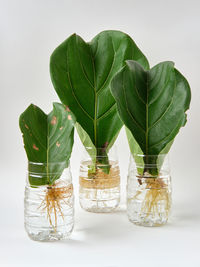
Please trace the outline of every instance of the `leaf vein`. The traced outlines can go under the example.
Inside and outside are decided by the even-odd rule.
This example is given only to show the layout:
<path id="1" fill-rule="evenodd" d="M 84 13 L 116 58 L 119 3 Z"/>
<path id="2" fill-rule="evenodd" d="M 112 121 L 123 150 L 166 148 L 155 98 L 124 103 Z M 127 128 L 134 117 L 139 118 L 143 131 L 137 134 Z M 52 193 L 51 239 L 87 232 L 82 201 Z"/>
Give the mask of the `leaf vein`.
<path id="1" fill-rule="evenodd" d="M 112 110 L 113 109 L 115 108 L 116 104 L 115 102 L 114 104 L 112 104 L 110 108 L 103 114 L 98 118 L 97 117 L 97 121 L 100 120 L 108 115 Z"/>
<path id="2" fill-rule="evenodd" d="M 68 71 L 67 73 L 70 85 L 72 91 L 72 95 L 73 95 L 78 105 L 83 111 L 87 116 L 89 118 L 92 120 L 94 119 L 88 114 L 88 113 L 82 106 L 76 96 L 73 88 L 71 83 L 70 74 Z"/>
<path id="3" fill-rule="evenodd" d="M 155 146 L 160 144 L 161 143 L 166 139 L 173 133 L 171 131 L 170 134 L 169 134 L 158 142 L 159 143 L 156 143 L 150 146 L 149 148 L 151 148 Z M 180 121 L 184 118 L 181 117 L 181 118 L 173 129 L 176 129 L 177 125 L 179 125 Z"/>
<path id="4" fill-rule="evenodd" d="M 169 104 L 165 110 L 161 115 L 154 123 L 151 127 L 148 128 L 151 129 L 164 117 L 164 116 L 169 110 L 173 102 L 173 96 Z"/>

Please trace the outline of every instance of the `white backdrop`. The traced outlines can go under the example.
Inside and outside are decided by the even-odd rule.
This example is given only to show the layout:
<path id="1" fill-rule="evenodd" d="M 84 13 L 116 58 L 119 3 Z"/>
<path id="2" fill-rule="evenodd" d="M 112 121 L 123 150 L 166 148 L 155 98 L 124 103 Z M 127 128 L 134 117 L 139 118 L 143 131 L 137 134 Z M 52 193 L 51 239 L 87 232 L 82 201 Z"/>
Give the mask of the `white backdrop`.
<path id="1" fill-rule="evenodd" d="M 161 266 L 174 266 L 178 264 L 182 266 L 200 266 L 200 260 L 198 255 L 200 250 L 200 177 L 199 173 L 200 129 L 199 117 L 200 87 L 199 71 L 200 67 L 200 2 L 196 0 L 153 0 L 149 1 L 141 0 L 103 0 L 99 1 L 91 0 L 34 0 L 0 0 L 0 97 L 1 101 L 0 110 L 0 168 L 1 172 L 0 199 L 0 266 L 76 266 L 99 266 L 103 267 L 126 266 Z M 129 154 L 129 150 L 123 129 L 117 141 L 121 172 L 122 184 L 122 199 L 120 208 L 113 214 L 100 215 L 87 213 L 81 210 L 78 203 L 78 178 L 81 144 L 76 134 L 71 161 L 72 171 L 76 194 L 76 213 L 75 228 L 70 241 L 54 243 L 39 243 L 29 240 L 23 229 L 23 193 L 25 182 L 25 175 L 27 162 L 18 125 L 18 117 L 31 102 L 39 106 L 48 113 L 52 107 L 51 103 L 58 100 L 50 80 L 49 69 L 49 58 L 54 48 L 70 35 L 75 32 L 88 41 L 98 33 L 107 29 L 121 30 L 129 34 L 147 57 L 152 66 L 162 61 L 171 60 L 175 62 L 177 67 L 188 80 L 192 89 L 192 98 L 191 107 L 188 113 L 188 123 L 180 132 L 170 152 L 173 187 L 173 213 L 169 224 L 161 228 L 149 228 L 137 227 L 128 222 L 125 211 L 125 188 Z"/>

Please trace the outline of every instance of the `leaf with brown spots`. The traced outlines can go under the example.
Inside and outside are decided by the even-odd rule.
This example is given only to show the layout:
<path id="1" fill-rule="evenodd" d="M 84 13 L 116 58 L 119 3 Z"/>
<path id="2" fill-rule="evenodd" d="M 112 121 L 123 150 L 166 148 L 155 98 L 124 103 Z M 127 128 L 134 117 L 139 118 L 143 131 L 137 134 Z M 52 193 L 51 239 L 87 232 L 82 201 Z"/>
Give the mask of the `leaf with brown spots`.
<path id="1" fill-rule="evenodd" d="M 74 128 L 74 124 L 75 120 L 73 114 L 66 111 L 65 106 L 58 103 L 53 103 L 53 109 L 47 116 L 38 106 L 31 105 L 22 113 L 19 120 L 20 128 L 22 132 L 23 136 L 24 145 L 29 162 L 33 162 L 46 163 L 46 168 L 41 169 L 41 168 L 36 171 L 44 173 L 40 179 L 34 179 L 34 182 L 29 176 L 29 180 L 32 185 L 53 184 L 55 180 L 59 178 L 62 172 L 64 167 L 68 165 L 72 149 L 73 144 Z M 57 162 L 65 162 L 66 160 L 66 164 L 56 164 Z M 32 168 L 30 163 L 29 170 Z M 55 163 L 55 165 L 50 164 L 48 163 Z M 51 173 L 58 173 L 55 175 Z M 59 147 L 59 153 L 57 152 Z"/>

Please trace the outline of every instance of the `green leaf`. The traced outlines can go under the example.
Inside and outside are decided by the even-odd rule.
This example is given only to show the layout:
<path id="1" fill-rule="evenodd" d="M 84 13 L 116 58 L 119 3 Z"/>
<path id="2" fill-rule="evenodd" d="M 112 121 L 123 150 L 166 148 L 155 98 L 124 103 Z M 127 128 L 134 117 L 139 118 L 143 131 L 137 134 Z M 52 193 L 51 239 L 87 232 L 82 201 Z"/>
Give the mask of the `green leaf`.
<path id="1" fill-rule="evenodd" d="M 134 159 L 136 156 L 137 155 L 143 155 L 143 152 L 133 136 L 130 130 L 126 127 L 125 127 L 127 138 L 131 153 Z M 137 160 L 137 166 L 140 166 L 138 167 L 137 168 L 138 174 L 141 175 L 143 174 L 144 168 L 144 162 L 142 157 L 137 157 L 136 162 Z"/>
<path id="2" fill-rule="evenodd" d="M 20 128 L 23 135 L 24 146 L 29 162 L 29 181 L 31 185 L 38 185 L 53 184 L 61 175 L 64 168 L 68 166 L 74 139 L 74 121 L 75 119 L 72 113 L 65 108 L 62 104 L 54 103 L 53 105 L 53 109 L 49 115 L 47 115 L 38 107 L 32 104 L 21 114 L 19 121 Z M 35 175 L 36 173 L 40 174 L 40 177 Z M 33 164 L 38 163 L 40 164 Z"/>
<path id="3" fill-rule="evenodd" d="M 116 101 L 119 114 L 124 123 L 131 132 L 134 138 L 145 156 L 152 155 L 158 156 L 164 149 L 168 152 L 172 143 L 180 128 L 186 124 L 186 111 L 189 107 L 191 96 L 190 88 L 186 79 L 174 68 L 174 64 L 171 62 L 163 62 L 146 71 L 141 65 L 134 61 L 128 60 L 125 67 L 124 67 L 116 74 L 111 83 L 111 90 Z M 150 158 L 145 157 L 144 165 L 151 164 L 157 164 L 157 157 L 154 157 L 154 162 L 151 162 Z M 151 173 L 157 173 L 158 169 L 153 169 Z M 130 151 L 134 151 L 133 147 Z"/>
<path id="4" fill-rule="evenodd" d="M 82 129 L 78 128 L 78 132 L 83 143 L 87 145 L 90 139 L 95 148 L 105 148 L 109 149 L 114 142 L 122 126 L 122 123 L 116 111 L 116 104 L 114 99 L 110 92 L 110 82 L 115 73 L 124 65 L 126 59 L 134 59 L 141 63 L 146 68 L 148 68 L 148 61 L 130 37 L 124 33 L 117 31 L 104 31 L 97 35 L 90 43 L 86 43 L 80 36 L 74 34 L 67 39 L 60 45 L 55 50 L 51 56 L 50 63 L 50 68 L 51 78 L 55 89 L 61 101 L 66 105 L 68 105 L 76 117 L 78 123 Z M 89 138 L 81 131 L 84 130 L 88 134 Z"/>
<path id="5" fill-rule="evenodd" d="M 85 132 L 83 128 L 82 128 L 78 122 L 76 122 L 75 126 L 79 136 L 82 142 L 88 153 L 91 157 L 92 159 L 95 158 L 96 158 L 96 148 L 92 142 L 89 136 L 86 131 Z"/>
<path id="6" fill-rule="evenodd" d="M 142 175 L 144 171 L 144 161 L 142 156 L 143 154 L 143 152 L 133 136 L 130 130 L 126 127 L 125 127 L 127 138 L 131 153 L 133 157 L 137 163 L 137 170 L 139 175 Z M 163 156 L 162 157 L 158 157 L 157 160 L 158 172 L 162 166 L 163 162 L 164 162 L 165 156 L 169 151 L 174 141 L 175 140 L 173 140 L 169 142 L 159 154 Z M 141 156 L 138 156 L 139 155 Z"/>

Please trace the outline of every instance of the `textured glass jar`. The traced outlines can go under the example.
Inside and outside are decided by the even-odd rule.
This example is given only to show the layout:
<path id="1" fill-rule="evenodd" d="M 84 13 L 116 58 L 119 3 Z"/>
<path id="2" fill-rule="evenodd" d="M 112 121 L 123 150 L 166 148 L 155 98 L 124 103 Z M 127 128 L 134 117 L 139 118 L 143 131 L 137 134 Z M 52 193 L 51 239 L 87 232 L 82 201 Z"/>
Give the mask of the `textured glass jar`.
<path id="1" fill-rule="evenodd" d="M 26 182 L 24 204 L 24 221 L 25 229 L 31 239 L 38 241 L 50 241 L 66 239 L 69 236 L 73 229 L 74 223 L 74 201 L 72 180 L 70 168 L 71 167 L 65 168 L 66 162 L 54 163 L 48 163 L 48 170 L 55 170 L 55 163 L 58 170 L 63 169 L 61 176 L 60 173 L 48 173 L 48 175 L 59 177 L 52 185 L 34 185 L 37 184 L 42 184 L 46 176 L 44 173 L 37 171 L 39 170 L 46 169 L 46 164 L 40 163 L 29 162 Z M 35 186 L 29 184 L 31 180 L 31 184 Z"/>
<path id="2" fill-rule="evenodd" d="M 109 150 L 108 156 L 102 155 L 101 149 L 97 149 L 97 154 L 100 155 L 96 157 L 94 153 L 92 148 L 87 148 L 87 150 L 84 150 L 80 166 L 79 187 L 79 199 L 81 207 L 87 211 L 94 212 L 110 212 L 114 210 L 119 204 L 120 200 L 120 174 L 117 156 L 116 145 Z"/>
<path id="3" fill-rule="evenodd" d="M 139 225 L 148 226 L 159 226 L 167 223 L 170 211 L 171 205 L 171 180 L 169 166 L 168 155 L 162 154 L 157 157 L 152 155 L 147 157 L 143 155 L 134 155 L 134 159 L 131 154 L 130 159 L 128 176 L 127 187 L 127 212 L 129 220 L 134 223 Z M 147 162 L 144 170 L 144 163 L 142 162 Z"/>

